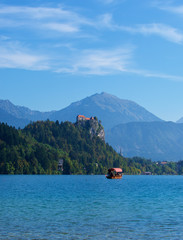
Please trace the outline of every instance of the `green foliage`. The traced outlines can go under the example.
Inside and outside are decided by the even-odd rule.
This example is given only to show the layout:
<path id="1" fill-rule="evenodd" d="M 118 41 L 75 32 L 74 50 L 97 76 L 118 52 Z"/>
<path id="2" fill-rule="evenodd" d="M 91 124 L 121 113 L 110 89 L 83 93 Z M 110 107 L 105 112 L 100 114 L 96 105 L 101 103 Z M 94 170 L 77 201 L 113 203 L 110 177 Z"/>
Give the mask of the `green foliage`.
<path id="1" fill-rule="evenodd" d="M 78 124 L 73 124 L 69 122 L 53 122 L 48 120 L 46 121 L 39 121 L 28 125 L 22 130 L 18 130 L 5 124 L 0 124 L 0 174 L 106 174 L 108 168 L 115 167 L 122 167 L 124 174 L 140 174 L 144 172 L 151 172 L 154 174 L 183 174 L 183 161 L 176 163 L 171 162 L 165 165 L 157 164 L 149 160 L 137 157 L 131 158 L 125 158 L 114 151 L 112 147 L 107 144 L 98 137 L 94 136 L 91 138 L 88 128 Z M 64 160 L 63 171 L 58 171 L 58 162 L 61 157 Z"/>
<path id="2" fill-rule="evenodd" d="M 48 145 L 40 143 L 33 138 L 32 138 L 31 134 L 26 135 L 22 130 L 17 130 L 2 123 L 0 126 L 0 174 L 52 174 L 57 173 L 58 161 L 59 157 L 63 154 L 59 150 L 52 147 Z"/>

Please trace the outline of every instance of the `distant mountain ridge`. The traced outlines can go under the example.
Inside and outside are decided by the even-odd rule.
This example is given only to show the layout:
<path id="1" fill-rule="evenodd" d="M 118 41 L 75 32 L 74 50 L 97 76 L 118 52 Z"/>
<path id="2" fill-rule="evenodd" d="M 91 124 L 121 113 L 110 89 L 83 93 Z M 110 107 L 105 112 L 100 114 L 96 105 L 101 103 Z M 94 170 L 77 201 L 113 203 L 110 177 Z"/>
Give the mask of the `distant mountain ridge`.
<path id="1" fill-rule="evenodd" d="M 175 122 L 177 123 L 183 123 L 183 117 L 181 118 L 180 119 Z"/>
<path id="2" fill-rule="evenodd" d="M 30 122 L 28 119 L 18 118 L 14 116 L 6 111 L 2 109 L 0 109 L 0 122 L 5 123 L 6 123 L 11 126 L 16 126 L 14 127 L 20 128 L 18 127 L 22 128 Z"/>
<path id="3" fill-rule="evenodd" d="M 161 119 L 149 112 L 144 108 L 134 102 L 127 100 L 123 100 L 116 97 L 104 92 L 100 94 L 95 94 L 80 101 L 73 103 L 69 106 L 59 111 L 54 112 L 51 116 L 51 119 L 55 120 L 59 119 L 68 120 L 74 123 L 75 118 L 78 114 L 82 114 L 88 116 L 97 116 L 97 118 L 101 120 L 105 130 L 110 128 L 121 123 L 133 122 L 140 121 L 147 121 L 145 122 L 154 121 L 162 121 Z"/>
<path id="4" fill-rule="evenodd" d="M 106 141 L 110 143 L 114 148 L 116 150 L 124 155 L 129 157 L 136 156 L 140 156 L 146 158 L 152 159 L 154 161 L 177 161 L 183 159 L 183 124 L 179 124 L 171 122 L 135 122 L 131 123 L 121 124 L 109 130 L 106 134 Z"/>
<path id="5" fill-rule="evenodd" d="M 7 100 L 0 100 L 0 121 L 12 126 L 23 128 L 31 121 L 44 120 L 58 121 L 61 122 L 69 121 L 75 123 L 77 115 L 84 115 L 87 117 L 95 116 L 101 121 L 105 131 L 105 140 L 119 152 L 121 151 L 125 157 L 130 157 L 137 156 L 149 158 L 155 161 L 162 160 L 166 160 L 177 161 L 183 159 L 183 124 L 179 123 L 165 122 L 139 105 L 132 101 L 120 99 L 112 95 L 104 92 L 100 94 L 95 94 L 73 103 L 67 107 L 58 111 L 45 112 L 33 111 L 25 107 L 16 106 Z"/>
<path id="6" fill-rule="evenodd" d="M 27 120 L 31 121 L 44 120 L 48 118 L 53 112 L 42 112 L 30 110 L 29 108 L 21 106 L 17 106 L 13 104 L 8 100 L 0 100 L 0 109 L 3 110 L 9 114 L 10 114 L 18 119 L 23 119 L 27 121 Z"/>
<path id="7" fill-rule="evenodd" d="M 12 120 L 10 125 L 17 127 L 23 127 L 27 124 L 31 121 L 44 120 L 49 119 L 55 121 L 68 121 L 75 122 L 77 115 L 82 114 L 89 117 L 93 116 L 97 116 L 99 120 L 101 120 L 105 130 L 115 126 L 121 123 L 134 122 L 138 121 L 142 122 L 144 121 L 148 122 L 155 121 L 163 121 L 151 113 L 144 108 L 134 102 L 127 100 L 123 100 L 116 97 L 104 92 L 100 94 L 95 94 L 82 100 L 75 102 L 71 104 L 67 107 L 58 111 L 45 112 L 33 111 L 28 108 L 13 105 L 10 101 L 6 100 L 0 100 L 0 109 L 11 115 L 13 120 L 15 117 L 15 121 L 14 125 Z M 2 113 L 0 116 L 0 121 L 5 122 L 5 118 Z M 24 120 L 27 123 L 23 126 L 22 121 Z M 18 119 L 20 119 L 20 124 L 18 124 Z M 7 121 L 8 125 L 9 123 L 8 119 Z"/>

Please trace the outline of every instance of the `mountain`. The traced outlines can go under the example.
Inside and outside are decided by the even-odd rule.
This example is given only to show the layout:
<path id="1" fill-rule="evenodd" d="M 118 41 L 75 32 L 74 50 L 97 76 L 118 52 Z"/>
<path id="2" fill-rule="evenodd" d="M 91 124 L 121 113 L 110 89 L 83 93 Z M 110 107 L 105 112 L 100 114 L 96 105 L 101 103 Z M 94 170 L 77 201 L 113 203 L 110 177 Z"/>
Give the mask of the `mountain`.
<path id="1" fill-rule="evenodd" d="M 122 154 L 126 157 L 140 156 L 141 157 L 149 158 L 155 161 L 167 160 L 176 161 L 183 159 L 183 124 L 179 123 L 165 122 L 160 119 L 139 105 L 132 101 L 120 99 L 112 95 L 104 92 L 100 94 L 95 94 L 73 103 L 67 107 L 59 111 L 43 112 L 33 111 L 25 107 L 16 106 L 7 100 L 0 100 L 0 122 L 4 122 L 12 126 L 23 128 L 31 121 L 44 120 L 51 119 L 49 120 L 62 122 L 66 121 L 75 122 L 77 115 L 84 115 L 87 117 L 95 116 L 101 121 L 105 131 L 105 140 L 118 151 L 122 151 Z"/>
<path id="2" fill-rule="evenodd" d="M 24 128 L 26 124 L 27 125 L 30 121 L 28 119 L 18 118 L 16 117 L 4 110 L 0 109 L 0 122 L 8 123 L 8 125 L 13 126 L 15 126 L 17 128 Z"/>
<path id="3" fill-rule="evenodd" d="M 54 112 L 50 117 L 51 120 L 60 120 L 64 121 L 68 120 L 74 122 L 77 115 L 81 114 L 89 117 L 92 116 L 97 116 L 97 118 L 101 120 L 105 130 L 115 126 L 121 123 L 134 122 L 140 122 L 163 121 L 148 111 L 144 108 L 132 101 L 127 100 L 123 100 L 116 97 L 107 93 L 103 92 L 104 93 L 93 95 L 82 100 L 71 104 L 71 105 L 59 111 Z"/>
<path id="4" fill-rule="evenodd" d="M 20 127 L 21 128 L 25 127 L 30 121 L 45 120 L 49 118 L 49 116 L 54 112 L 45 112 L 33 111 L 28 108 L 20 106 L 17 106 L 13 104 L 8 100 L 0 100 L 0 122 L 4 122 L 12 126 L 15 126 L 16 128 Z"/>
<path id="5" fill-rule="evenodd" d="M 177 121 L 176 123 L 183 123 L 183 117 L 178 120 Z"/>
<path id="6" fill-rule="evenodd" d="M 177 161 L 183 158 L 183 124 L 178 124 L 171 122 L 142 122 L 144 123 L 136 122 L 131 123 L 121 124 L 109 130 L 106 134 L 106 141 L 112 145 L 118 152 L 122 152 L 123 156 L 128 157 L 139 156 L 151 159 L 154 161 Z"/>
<path id="7" fill-rule="evenodd" d="M 112 95 L 102 92 L 104 93 L 93 95 L 82 100 L 78 101 L 59 111 L 45 112 L 33 111 L 27 108 L 13 105 L 10 101 L 6 100 L 0 100 L 0 109 L 11 115 L 11 116 L 16 118 L 14 124 L 12 120 L 10 125 L 18 127 L 22 126 L 22 119 L 29 121 L 45 120 L 48 119 L 55 121 L 68 121 L 75 122 L 77 115 L 85 115 L 86 117 L 97 116 L 98 119 L 101 120 L 105 130 L 115 126 L 122 123 L 133 122 L 140 122 L 163 121 L 148 111 L 144 108 L 132 101 L 120 99 Z M 5 115 L 0 115 L 0 122 L 5 122 L 10 123 L 9 120 L 5 121 Z M 18 124 L 17 119 L 20 119 L 21 124 Z"/>

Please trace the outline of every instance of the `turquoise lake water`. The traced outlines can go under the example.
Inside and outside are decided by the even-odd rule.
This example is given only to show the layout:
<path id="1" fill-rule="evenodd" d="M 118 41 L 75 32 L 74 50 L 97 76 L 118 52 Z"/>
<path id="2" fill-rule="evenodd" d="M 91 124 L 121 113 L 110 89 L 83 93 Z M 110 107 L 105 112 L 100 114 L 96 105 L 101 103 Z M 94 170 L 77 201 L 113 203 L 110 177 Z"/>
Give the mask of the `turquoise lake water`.
<path id="1" fill-rule="evenodd" d="M 178 240 L 183 239 L 183 176 L 125 176 L 120 180 L 109 180 L 102 176 L 12 176 L 0 175 L 0 239 L 74 239 L 144 239 L 176 239 Z"/>

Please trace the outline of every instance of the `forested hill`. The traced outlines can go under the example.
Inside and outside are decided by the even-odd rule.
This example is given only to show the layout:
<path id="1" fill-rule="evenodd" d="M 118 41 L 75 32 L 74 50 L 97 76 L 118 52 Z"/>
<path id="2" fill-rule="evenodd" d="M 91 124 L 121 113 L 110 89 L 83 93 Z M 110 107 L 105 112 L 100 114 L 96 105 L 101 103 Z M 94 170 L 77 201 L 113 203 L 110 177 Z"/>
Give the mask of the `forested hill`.
<path id="1" fill-rule="evenodd" d="M 70 122 L 62 122 L 40 121 L 28 125 L 22 130 L 18 130 L 3 123 L 0 124 L 0 174 L 105 174 L 110 167 L 119 167 L 123 168 L 123 172 L 127 174 L 139 174 L 143 171 L 150 171 L 155 174 L 174 174 L 183 172 L 182 163 L 170 163 L 165 166 L 158 165 L 148 160 L 140 158 L 134 158 L 130 159 L 124 158 L 115 152 L 112 147 L 107 144 L 97 136 L 91 135 L 88 127 L 78 124 L 74 124 Z M 63 170 L 58 171 L 58 165 L 59 159 L 63 159 Z"/>
<path id="2" fill-rule="evenodd" d="M 102 174 L 106 173 L 108 167 L 122 165 L 123 158 L 118 154 L 107 144 L 97 136 L 91 136 L 91 135 L 87 127 L 82 127 L 81 125 L 68 122 L 60 123 L 58 121 L 54 122 L 48 121 L 39 121 L 29 125 L 22 130 L 17 130 L 4 124 L 0 124 L 0 173 L 9 174 L 57 174 L 61 173 L 66 174 Z M 58 162 L 60 158 L 64 160 L 63 172 L 58 172 Z"/>

